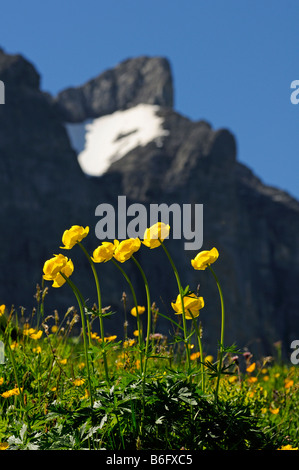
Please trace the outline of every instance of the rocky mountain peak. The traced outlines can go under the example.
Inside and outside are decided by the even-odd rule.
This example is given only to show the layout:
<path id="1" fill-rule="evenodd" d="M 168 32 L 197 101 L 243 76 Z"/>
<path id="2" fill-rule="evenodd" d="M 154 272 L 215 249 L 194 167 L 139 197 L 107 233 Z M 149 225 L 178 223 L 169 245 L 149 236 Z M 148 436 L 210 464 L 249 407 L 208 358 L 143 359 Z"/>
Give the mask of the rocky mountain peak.
<path id="1" fill-rule="evenodd" d="M 142 103 L 169 107 L 173 107 L 173 84 L 170 65 L 167 59 L 159 57 L 149 57 L 143 56 L 138 58 L 128 59 L 122 62 L 114 68 L 106 71 L 81 86 L 68 88 L 59 93 L 55 100 L 57 106 L 64 121 L 73 123 L 80 122 L 90 118 L 94 118 L 113 113 L 118 110 L 124 110 L 135 106 Z"/>
<path id="2" fill-rule="evenodd" d="M 13 55 L 7 54 L 0 47 L 0 79 L 5 83 L 6 87 L 26 87 L 35 89 L 39 89 L 40 83 L 40 76 L 32 64 L 22 56 L 18 54 Z"/>

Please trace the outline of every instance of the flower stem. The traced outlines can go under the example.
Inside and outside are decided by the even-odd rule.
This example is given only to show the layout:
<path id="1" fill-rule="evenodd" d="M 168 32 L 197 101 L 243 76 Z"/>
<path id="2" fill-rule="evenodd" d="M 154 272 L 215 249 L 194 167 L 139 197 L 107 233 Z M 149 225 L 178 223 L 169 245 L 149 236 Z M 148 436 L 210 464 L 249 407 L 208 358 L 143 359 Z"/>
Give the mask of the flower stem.
<path id="1" fill-rule="evenodd" d="M 202 343 L 201 339 L 201 335 L 200 330 L 197 324 L 196 320 L 193 316 L 191 310 L 189 310 L 189 312 L 192 317 L 194 328 L 196 332 L 198 343 L 201 361 L 201 366 L 202 386 L 202 390 L 204 394 L 205 392 L 205 376 L 204 371 L 203 354 Z"/>
<path id="2" fill-rule="evenodd" d="M 72 281 L 61 272 L 60 273 L 64 278 L 68 284 L 71 288 L 77 300 L 79 306 L 81 317 L 82 327 L 83 337 L 85 356 L 87 372 L 89 389 L 90 399 L 91 408 L 93 408 L 93 396 L 92 392 L 91 381 L 89 365 L 89 361 L 87 343 L 87 339 L 85 323 L 85 319 L 82 302 L 81 297 L 77 288 Z"/>
<path id="3" fill-rule="evenodd" d="M 147 279 L 143 270 L 140 264 L 132 254 L 132 258 L 139 270 L 142 276 L 145 286 L 146 293 L 147 299 L 147 332 L 145 350 L 145 355 L 143 373 L 144 381 L 145 379 L 146 370 L 148 358 L 148 352 L 150 335 L 151 323 L 151 305 L 150 296 L 149 285 Z"/>
<path id="4" fill-rule="evenodd" d="M 114 264 L 121 272 L 125 278 L 129 285 L 131 290 L 136 311 L 137 318 L 138 332 L 139 351 L 140 353 L 140 361 L 141 373 L 143 373 L 143 360 L 141 339 L 141 337 L 140 316 L 138 312 L 138 305 L 135 291 L 131 282 L 127 274 L 126 273 L 118 263 L 112 258 L 112 260 Z"/>
<path id="5" fill-rule="evenodd" d="M 95 267 L 93 262 L 90 256 L 85 248 L 81 243 L 82 242 L 78 242 L 78 244 L 84 253 L 88 260 L 92 269 L 95 281 L 97 293 L 98 301 L 99 320 L 100 322 L 100 331 L 102 343 L 103 351 L 102 349 L 104 365 L 106 381 L 109 385 L 109 379 L 108 366 L 107 361 L 106 352 L 104 348 L 105 343 L 104 334 L 104 329 L 102 311 L 102 305 L 100 288 L 99 281 Z"/>
<path id="6" fill-rule="evenodd" d="M 188 346 L 187 333 L 186 320 L 184 303 L 183 296 L 183 290 L 178 271 L 169 253 L 169 252 L 163 242 L 159 239 L 160 242 L 169 260 L 175 275 L 181 300 L 182 308 L 183 327 L 184 333 L 184 339 L 186 351 L 188 370 L 188 376 L 190 372 L 191 363 L 190 362 L 190 351 Z"/>
<path id="7" fill-rule="evenodd" d="M 20 397 L 21 405 L 24 411 L 25 416 L 26 418 L 27 424 L 28 430 L 29 428 L 29 422 L 24 399 L 23 391 L 20 386 L 19 377 L 18 379 L 17 369 L 15 361 L 13 351 L 12 353 L 11 347 L 9 343 L 9 339 L 8 338 L 7 344 L 9 352 L 10 359 L 13 367 L 14 375 L 15 379 L 18 389 Z"/>
<path id="8" fill-rule="evenodd" d="M 224 305 L 223 295 L 221 287 L 217 276 L 211 266 L 209 265 L 208 267 L 212 273 L 217 285 L 219 293 L 221 305 L 221 328 L 220 345 L 219 358 L 219 362 L 217 380 L 216 388 L 215 392 L 215 396 L 216 402 L 218 399 L 219 387 L 221 374 L 223 357 L 224 337 L 225 312 Z"/>

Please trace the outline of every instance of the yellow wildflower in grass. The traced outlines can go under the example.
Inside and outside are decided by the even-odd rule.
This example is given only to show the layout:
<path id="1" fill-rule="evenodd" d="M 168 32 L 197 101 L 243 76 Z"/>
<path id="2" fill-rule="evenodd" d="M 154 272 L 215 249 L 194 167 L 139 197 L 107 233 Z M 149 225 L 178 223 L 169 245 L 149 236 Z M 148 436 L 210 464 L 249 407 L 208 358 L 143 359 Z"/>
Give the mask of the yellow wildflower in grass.
<path id="1" fill-rule="evenodd" d="M 196 353 L 192 353 L 190 356 L 190 360 L 195 360 L 200 357 L 200 352 L 194 352 Z"/>
<path id="2" fill-rule="evenodd" d="M 43 332 L 42 331 L 42 330 L 37 331 L 33 328 L 25 328 L 27 329 L 23 330 L 23 335 L 28 336 L 32 339 L 36 340 L 41 338 Z"/>
<path id="3" fill-rule="evenodd" d="M 246 370 L 249 374 L 250 373 L 254 371 L 256 367 L 256 363 L 252 363 L 251 365 L 246 368 Z"/>
<path id="4" fill-rule="evenodd" d="M 60 360 L 59 359 L 60 364 L 65 365 L 67 363 L 67 359 L 65 358 Z"/>
<path id="5" fill-rule="evenodd" d="M 117 335 L 112 335 L 110 336 L 105 338 L 105 340 L 110 341 L 114 341 L 117 337 Z"/>
<path id="6" fill-rule="evenodd" d="M 279 408 L 272 408 L 270 407 L 269 409 L 272 414 L 277 415 L 279 412 Z"/>
<path id="7" fill-rule="evenodd" d="M 141 242 L 139 238 L 129 238 L 131 239 L 127 239 L 120 242 L 117 240 L 114 241 L 115 250 L 113 256 L 116 260 L 122 263 L 128 260 L 134 253 L 138 251 L 141 245 Z"/>
<path id="8" fill-rule="evenodd" d="M 151 249 L 159 247 L 161 245 L 160 240 L 162 241 L 169 236 L 170 228 L 170 226 L 165 224 L 166 223 L 158 222 L 157 223 L 146 229 L 144 233 L 144 239 L 142 242 L 143 244 Z"/>
<path id="9" fill-rule="evenodd" d="M 5 398 L 8 398 L 12 396 L 19 395 L 20 391 L 20 389 L 18 387 L 15 387 L 15 388 L 2 393 L 1 396 Z M 21 391 L 22 390 L 24 389 L 21 389 Z"/>
<path id="10" fill-rule="evenodd" d="M 228 378 L 228 380 L 230 383 L 235 383 L 238 379 L 239 378 L 235 375 L 231 376 Z"/>
<path id="11" fill-rule="evenodd" d="M 4 382 L 4 378 L 2 377 L 0 377 L 0 387 Z"/>
<path id="12" fill-rule="evenodd" d="M 66 277 L 70 277 L 74 270 L 74 266 L 71 260 L 61 254 L 57 254 L 59 255 L 55 255 L 44 263 L 43 271 L 44 273 L 43 278 L 49 281 L 53 281 L 52 287 L 60 287 L 66 282 L 64 278 L 59 272 L 63 273 Z"/>
<path id="13" fill-rule="evenodd" d="M 97 333 L 95 333 L 91 332 L 90 335 L 91 339 L 99 340 L 100 338 Z"/>
<path id="14" fill-rule="evenodd" d="M 116 247 L 114 243 L 108 242 L 102 242 L 102 244 L 96 248 L 93 252 L 92 260 L 96 263 L 106 262 L 112 259 L 114 252 Z"/>
<path id="15" fill-rule="evenodd" d="M 213 357 L 212 355 L 207 355 L 204 360 L 204 362 L 208 362 L 212 363 L 214 358 Z"/>
<path id="16" fill-rule="evenodd" d="M 40 352 L 42 351 L 40 346 L 39 346 L 35 348 L 33 348 L 33 352 L 37 353 L 38 354 L 42 353 Z"/>
<path id="17" fill-rule="evenodd" d="M 264 381 L 269 381 L 269 375 L 265 375 L 263 378 Z"/>
<path id="18" fill-rule="evenodd" d="M 87 389 L 85 389 L 85 393 L 84 396 L 80 397 L 80 400 L 87 399 L 89 398 L 89 393 Z"/>
<path id="19" fill-rule="evenodd" d="M 6 442 L 0 442 L 0 450 L 6 450 L 9 446 L 10 445 Z"/>
<path id="20" fill-rule="evenodd" d="M 124 341 L 123 346 L 125 348 L 133 346 L 136 342 L 134 339 L 127 339 L 129 340 Z"/>
<path id="21" fill-rule="evenodd" d="M 89 226 L 85 227 L 85 230 L 82 226 L 74 225 L 69 229 L 64 231 L 62 238 L 62 243 L 63 241 L 64 246 L 59 248 L 66 249 L 71 249 L 77 242 L 81 242 L 83 238 L 84 238 L 88 235 L 89 231 Z"/>
<path id="22" fill-rule="evenodd" d="M 140 336 L 139 335 L 139 330 L 134 330 L 133 335 L 136 337 Z"/>
<path id="23" fill-rule="evenodd" d="M 0 307 L 0 316 L 2 316 L 5 312 L 6 307 L 3 303 Z"/>
<path id="24" fill-rule="evenodd" d="M 287 389 L 293 386 L 294 382 L 293 380 L 285 379 L 285 386 L 283 386 Z"/>
<path id="25" fill-rule="evenodd" d="M 215 247 L 210 250 L 205 250 L 198 253 L 195 258 L 191 260 L 192 267 L 196 270 L 205 270 L 209 265 L 213 263 L 218 259 L 219 255 L 218 251 Z"/>
<path id="26" fill-rule="evenodd" d="M 85 363 L 83 362 L 79 363 L 78 366 L 79 370 L 83 369 L 85 367 Z"/>
<path id="27" fill-rule="evenodd" d="M 258 379 L 256 378 L 258 377 L 250 377 L 247 379 L 249 383 L 256 383 Z"/>
<path id="28" fill-rule="evenodd" d="M 185 314 L 186 319 L 190 319 L 195 318 L 199 316 L 199 310 L 203 308 L 204 306 L 204 301 L 203 297 L 198 297 L 193 293 L 192 293 L 183 297 L 183 299 Z M 180 293 L 177 297 L 175 304 L 172 301 L 171 305 L 173 309 L 177 315 L 183 313 L 181 298 L 181 297 Z"/>
<path id="29" fill-rule="evenodd" d="M 54 335 L 58 330 L 58 326 L 57 325 L 53 325 L 51 328 L 51 331 Z"/>
<path id="30" fill-rule="evenodd" d="M 137 310 L 138 314 L 140 315 L 144 313 L 145 311 L 145 307 L 143 306 L 137 306 Z M 136 308 L 134 307 L 133 307 L 130 312 L 134 317 L 137 317 Z"/>
<path id="31" fill-rule="evenodd" d="M 299 448 L 297 447 L 293 448 L 295 447 L 293 447 L 289 444 L 287 445 L 285 445 L 278 449 L 279 450 L 298 450 Z"/>
<path id="32" fill-rule="evenodd" d="M 85 383 L 85 379 L 81 379 L 77 378 L 78 379 L 73 380 L 73 385 L 76 386 L 80 386 L 84 384 Z"/>
<path id="33" fill-rule="evenodd" d="M 29 336 L 31 337 L 29 338 L 36 340 L 41 338 L 43 332 L 42 331 L 42 330 L 37 331 L 39 332 L 33 333 Z"/>

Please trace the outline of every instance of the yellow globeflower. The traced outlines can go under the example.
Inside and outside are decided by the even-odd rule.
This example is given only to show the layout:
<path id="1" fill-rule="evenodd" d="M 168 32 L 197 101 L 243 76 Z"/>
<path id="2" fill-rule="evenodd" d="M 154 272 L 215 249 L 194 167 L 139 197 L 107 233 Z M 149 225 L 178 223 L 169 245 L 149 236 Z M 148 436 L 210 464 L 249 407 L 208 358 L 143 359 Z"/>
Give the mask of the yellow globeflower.
<path id="1" fill-rule="evenodd" d="M 59 248 L 67 249 L 71 249 L 77 242 L 81 242 L 83 238 L 84 238 L 88 235 L 89 231 L 89 227 L 88 226 L 84 228 L 84 227 L 76 225 L 74 225 L 69 229 L 64 231 L 62 238 L 62 243 L 63 241 L 64 246 Z"/>
<path id="2" fill-rule="evenodd" d="M 287 445 L 285 445 L 278 449 L 279 450 L 298 450 L 298 447 L 293 447 L 289 444 Z"/>
<path id="3" fill-rule="evenodd" d="M 138 314 L 140 315 L 144 313 L 145 311 L 145 307 L 143 306 L 137 306 L 137 310 Z M 133 316 L 137 317 L 136 308 L 134 307 L 133 307 L 130 312 Z"/>
<path id="4" fill-rule="evenodd" d="M 3 303 L 0 307 L 0 316 L 1 316 L 5 313 L 5 309 L 6 307 Z"/>
<path id="5" fill-rule="evenodd" d="M 65 282 L 65 278 L 59 273 L 63 273 L 67 278 L 72 274 L 74 270 L 74 266 L 71 260 L 70 260 L 62 254 L 58 254 L 53 257 L 45 262 L 43 269 L 44 274 L 43 276 L 45 280 L 53 281 L 52 287 L 61 287 Z"/>
<path id="6" fill-rule="evenodd" d="M 285 379 L 285 388 L 287 389 L 293 386 L 294 382 L 293 380 Z"/>
<path id="7" fill-rule="evenodd" d="M 199 252 L 194 259 L 191 260 L 191 263 L 194 269 L 199 270 L 205 270 L 209 265 L 213 263 L 218 259 L 219 255 L 218 250 L 215 248 L 210 249 L 212 250 L 207 250 Z"/>
<path id="8" fill-rule="evenodd" d="M 40 331 L 35 332 L 31 334 L 30 333 L 30 338 L 36 340 L 41 338 L 43 332 L 41 331 L 43 330 L 38 330 Z"/>
<path id="9" fill-rule="evenodd" d="M 192 353 L 190 356 L 190 359 L 193 360 L 195 360 L 200 357 L 200 352 L 194 352 L 196 353 Z"/>
<path id="10" fill-rule="evenodd" d="M 19 395 L 20 391 L 18 387 L 15 388 L 2 393 L 1 396 L 5 398 L 7 398 L 15 395 Z M 22 388 L 21 390 L 23 390 Z"/>
<path id="11" fill-rule="evenodd" d="M 274 408 L 274 409 L 270 407 L 270 409 L 269 409 L 271 413 L 275 415 L 279 413 L 279 408 Z"/>
<path id="12" fill-rule="evenodd" d="M 256 367 L 256 363 L 255 362 L 253 363 L 249 366 L 246 368 L 246 370 L 249 374 L 250 373 L 254 371 Z"/>
<path id="13" fill-rule="evenodd" d="M 183 297 L 183 299 L 185 314 L 186 319 L 190 319 L 195 318 L 199 316 L 199 310 L 203 308 L 204 306 L 204 301 L 203 297 L 198 297 L 193 293 L 192 293 Z M 171 305 L 174 310 L 176 314 L 181 314 L 184 312 L 183 311 L 181 299 L 180 293 L 177 297 L 175 304 L 172 301 Z"/>
<path id="14" fill-rule="evenodd" d="M 113 255 L 116 260 L 122 263 L 128 260 L 134 253 L 138 251 L 141 245 L 141 242 L 139 238 L 129 238 L 131 239 L 127 239 L 120 242 L 117 240 L 114 241 L 115 250 Z"/>
<path id="15" fill-rule="evenodd" d="M 73 380 L 73 385 L 76 386 L 81 386 L 83 383 L 84 385 L 85 379 L 80 379 L 78 378 Z"/>
<path id="16" fill-rule="evenodd" d="M 170 228 L 170 226 L 165 224 L 166 223 L 158 222 L 157 223 L 146 229 L 144 233 L 144 237 L 143 244 L 151 249 L 158 247 L 161 245 L 160 240 L 162 241 L 169 236 Z"/>
<path id="17" fill-rule="evenodd" d="M 110 260 L 113 256 L 115 248 L 114 244 L 110 242 L 102 242 L 102 244 L 94 250 L 92 260 L 96 263 L 106 262 Z"/>

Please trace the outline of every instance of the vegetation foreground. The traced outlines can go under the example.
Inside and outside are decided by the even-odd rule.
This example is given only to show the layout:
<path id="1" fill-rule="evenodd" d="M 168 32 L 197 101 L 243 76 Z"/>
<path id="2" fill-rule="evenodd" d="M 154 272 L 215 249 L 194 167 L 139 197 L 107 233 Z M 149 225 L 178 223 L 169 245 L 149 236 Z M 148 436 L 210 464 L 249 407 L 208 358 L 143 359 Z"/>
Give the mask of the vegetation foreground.
<path id="1" fill-rule="evenodd" d="M 199 319 L 206 300 L 188 287 L 183 287 L 179 274 L 164 241 L 169 233 L 171 227 L 159 222 L 145 231 L 143 242 L 136 238 L 122 241 L 104 242 L 90 256 L 81 241 L 90 233 L 88 227 L 73 226 L 62 235 L 63 249 L 69 250 L 78 245 L 89 262 L 95 285 L 97 303 L 88 306 L 78 287 L 70 280 L 74 269 L 74 263 L 62 254 L 55 255 L 44 263 L 43 278 L 57 288 L 71 288 L 77 303 L 77 310 L 72 306 L 61 319 L 57 313 L 44 317 L 44 301 L 49 287 L 37 287 L 37 306 L 28 317 L 25 311 L 8 310 L 3 304 L 0 308 L 0 359 L 0 450 L 28 449 L 33 450 L 201 450 L 299 450 L 298 369 L 280 361 L 280 345 L 276 343 L 277 357 L 256 358 L 248 351 L 240 351 L 234 346 L 226 347 L 223 342 L 225 323 L 224 297 L 219 280 L 212 266 L 220 256 L 216 248 L 200 252 L 191 262 L 192 268 L 201 271 L 209 270 L 217 285 L 221 307 L 219 318 L 220 335 L 216 359 L 205 354 L 203 343 L 204 336 Z M 171 304 L 175 319 L 168 318 L 175 333 L 170 339 L 156 331 L 157 319 L 164 316 L 151 301 L 149 284 L 145 273 L 134 255 L 143 246 L 163 249 L 177 281 L 176 301 Z M 127 337 L 127 323 L 124 324 L 124 339 L 105 335 L 104 318 L 114 314 L 102 307 L 100 285 L 96 265 L 103 262 L 113 262 L 126 278 L 130 294 L 124 300 L 124 306 L 134 304 L 130 312 L 136 322 L 136 329 L 132 338 Z M 143 279 L 147 301 L 145 306 L 139 306 L 133 285 L 122 266 L 128 260 L 135 263 Z M 146 329 L 141 320 L 146 317 Z"/>

